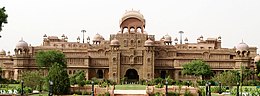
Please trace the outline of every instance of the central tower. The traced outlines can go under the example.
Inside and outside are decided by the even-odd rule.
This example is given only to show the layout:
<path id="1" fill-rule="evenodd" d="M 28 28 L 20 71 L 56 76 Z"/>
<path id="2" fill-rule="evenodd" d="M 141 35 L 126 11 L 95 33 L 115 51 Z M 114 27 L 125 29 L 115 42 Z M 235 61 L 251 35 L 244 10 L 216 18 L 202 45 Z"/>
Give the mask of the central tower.
<path id="1" fill-rule="evenodd" d="M 145 21 L 144 17 L 139 11 L 131 10 L 125 13 L 120 20 L 119 24 L 120 26 L 120 32 L 116 34 L 112 34 L 110 37 L 110 49 L 111 55 L 109 58 L 110 63 L 109 68 L 109 78 L 114 80 L 119 83 L 120 79 L 125 78 L 126 78 L 128 82 L 136 82 L 142 79 L 153 79 L 154 69 L 154 48 L 153 44 L 154 40 L 154 36 L 153 35 L 149 35 L 144 31 L 145 27 Z"/>

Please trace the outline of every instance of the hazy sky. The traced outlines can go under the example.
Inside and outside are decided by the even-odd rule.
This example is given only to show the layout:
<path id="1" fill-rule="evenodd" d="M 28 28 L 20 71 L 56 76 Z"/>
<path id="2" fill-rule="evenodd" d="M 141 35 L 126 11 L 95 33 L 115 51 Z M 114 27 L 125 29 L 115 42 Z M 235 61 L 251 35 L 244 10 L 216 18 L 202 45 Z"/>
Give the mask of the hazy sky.
<path id="1" fill-rule="evenodd" d="M 60 36 L 64 34 L 69 37 L 69 41 L 75 42 L 77 37 L 80 36 L 82 41 L 82 35 L 81 30 L 85 29 L 87 31 L 85 37 L 90 36 L 91 40 L 96 33 L 101 34 L 106 40 L 109 39 L 109 34 L 116 34 L 119 30 L 119 20 L 126 10 L 139 10 L 144 16 L 146 20 L 146 32 L 149 34 L 154 35 L 158 41 L 163 35 L 169 34 L 172 38 L 179 37 L 178 31 L 184 31 L 183 38 L 187 37 L 190 42 L 195 42 L 198 37 L 202 35 L 206 38 L 211 37 L 215 37 L 222 36 L 222 46 L 225 47 L 232 48 L 242 41 L 242 40 L 250 46 L 256 47 L 260 47 L 260 36 L 258 36 L 260 31 L 260 0 L 0 0 L 0 7 L 5 7 L 9 16 L 8 19 L 8 24 L 4 25 L 3 30 L 0 34 L 3 38 L 0 38 L 0 48 L 13 53 L 16 43 L 22 38 L 29 44 L 33 46 L 40 45 L 42 44 L 43 34 Z"/>

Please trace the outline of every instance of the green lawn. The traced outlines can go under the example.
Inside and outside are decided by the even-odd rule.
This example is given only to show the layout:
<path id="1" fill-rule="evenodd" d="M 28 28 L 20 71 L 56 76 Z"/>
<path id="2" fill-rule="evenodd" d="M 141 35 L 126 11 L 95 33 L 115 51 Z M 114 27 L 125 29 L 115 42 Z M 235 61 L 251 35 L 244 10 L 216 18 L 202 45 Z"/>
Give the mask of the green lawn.
<path id="1" fill-rule="evenodd" d="M 130 84 L 125 84 L 127 85 L 117 85 L 115 86 L 115 90 L 145 90 L 146 89 L 146 85 Z"/>
<path id="2" fill-rule="evenodd" d="M 48 93 L 44 94 L 38 94 L 28 95 L 31 96 L 48 96 Z"/>

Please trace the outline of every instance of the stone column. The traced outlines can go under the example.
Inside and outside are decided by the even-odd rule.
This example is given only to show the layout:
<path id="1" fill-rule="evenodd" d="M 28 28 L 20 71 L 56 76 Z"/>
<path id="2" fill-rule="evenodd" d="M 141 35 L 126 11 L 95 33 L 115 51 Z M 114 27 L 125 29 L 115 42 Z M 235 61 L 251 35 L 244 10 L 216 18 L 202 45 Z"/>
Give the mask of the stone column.
<path id="1" fill-rule="evenodd" d="M 87 80 L 89 80 L 89 71 L 88 73 L 89 69 L 86 69 L 85 74 L 86 81 Z"/>
<path id="2" fill-rule="evenodd" d="M 7 69 L 5 72 L 5 76 L 3 77 L 8 78 L 9 78 L 9 71 Z"/>

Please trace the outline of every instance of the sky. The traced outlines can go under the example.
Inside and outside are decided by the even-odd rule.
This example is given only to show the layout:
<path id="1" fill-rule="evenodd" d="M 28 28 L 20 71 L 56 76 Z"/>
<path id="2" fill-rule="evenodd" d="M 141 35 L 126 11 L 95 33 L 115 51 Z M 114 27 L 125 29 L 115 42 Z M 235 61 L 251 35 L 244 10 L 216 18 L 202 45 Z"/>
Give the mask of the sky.
<path id="1" fill-rule="evenodd" d="M 17 43 L 21 38 L 32 46 L 38 46 L 42 44 L 44 33 L 48 36 L 57 36 L 61 37 L 62 33 L 68 36 L 70 42 L 76 42 L 76 38 L 80 36 L 82 41 L 82 35 L 81 30 L 86 30 L 85 37 L 89 36 L 92 40 L 95 34 L 99 33 L 101 35 L 108 41 L 110 34 L 115 34 L 120 30 L 119 21 L 126 10 L 140 10 L 146 20 L 146 26 L 145 31 L 150 35 L 155 35 L 157 41 L 163 36 L 167 34 L 173 38 L 180 37 L 178 31 L 184 31 L 183 38 L 187 37 L 190 43 L 195 43 L 197 38 L 202 35 L 205 38 L 216 38 L 221 35 L 222 39 L 222 47 L 227 48 L 232 48 L 243 41 L 251 47 L 260 47 L 260 39 L 258 35 L 260 31 L 260 0 L 0 0 L 0 7 L 5 7 L 8 15 L 8 24 L 4 24 L 3 30 L 0 34 L 3 38 L 0 38 L 0 50 L 3 49 L 12 53 Z"/>

